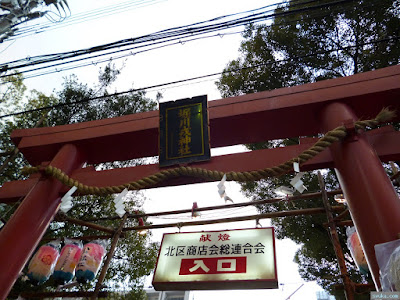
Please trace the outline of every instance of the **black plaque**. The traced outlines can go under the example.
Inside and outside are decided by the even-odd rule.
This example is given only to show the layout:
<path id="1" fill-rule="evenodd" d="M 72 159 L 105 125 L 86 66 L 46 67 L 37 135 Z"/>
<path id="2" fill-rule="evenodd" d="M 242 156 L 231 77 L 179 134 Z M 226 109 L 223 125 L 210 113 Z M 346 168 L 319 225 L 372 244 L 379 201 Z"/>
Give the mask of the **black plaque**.
<path id="1" fill-rule="evenodd" d="M 160 103 L 160 107 L 159 148 L 159 162 L 160 166 L 166 166 L 208 160 L 210 159 L 210 152 L 208 122 L 207 96 L 199 96 L 191 98 L 183 99 L 175 101 Z"/>

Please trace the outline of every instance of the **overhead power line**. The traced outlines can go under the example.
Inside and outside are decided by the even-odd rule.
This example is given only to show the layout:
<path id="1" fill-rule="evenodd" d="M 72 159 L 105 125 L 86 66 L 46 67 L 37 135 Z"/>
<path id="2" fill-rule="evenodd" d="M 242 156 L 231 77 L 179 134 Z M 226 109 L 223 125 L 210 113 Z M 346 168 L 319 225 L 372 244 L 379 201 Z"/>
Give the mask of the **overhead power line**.
<path id="1" fill-rule="evenodd" d="M 102 7 L 92 10 L 87 11 L 63 18 L 59 21 L 50 20 L 43 23 L 38 20 L 39 24 L 28 25 L 21 28 L 18 28 L 14 35 L 7 40 L 10 41 L 14 41 L 21 38 L 41 33 L 46 31 L 55 30 L 66 27 L 106 17 L 117 14 L 124 13 L 131 10 L 157 4 L 167 0 L 131 0 L 120 3 Z M 287 4 L 289 0 L 285 0 L 285 1 L 274 3 L 269 6 Z M 305 1 L 303 0 L 292 0 L 292 4 L 298 1 Z"/>
<path id="2" fill-rule="evenodd" d="M 63 61 L 49 65 L 30 69 L 23 72 L 25 74 L 37 71 L 41 71 L 30 75 L 25 75 L 23 79 L 28 79 L 55 73 L 98 64 L 113 60 L 113 61 L 146 52 L 162 48 L 180 44 L 183 44 L 194 41 L 218 36 L 221 37 L 229 35 L 238 34 L 242 33 L 242 31 L 237 31 L 235 32 L 231 32 L 217 33 L 212 35 L 204 36 L 201 35 L 194 37 L 170 41 L 155 42 L 149 45 L 140 45 L 118 50 L 112 52 L 92 55 L 81 58 L 72 59 L 67 61 Z M 267 26 L 283 26 L 289 24 L 295 23 L 298 21 L 303 21 L 312 18 L 322 18 L 344 9 L 340 7 L 336 7 L 330 10 L 329 14 L 315 12 L 307 18 L 302 17 L 301 19 L 290 19 L 292 20 L 272 24 Z M 368 5 L 362 6 L 365 7 L 374 6 L 373 1 L 369 1 Z M 56 68 L 67 64 L 78 63 L 67 67 Z M 84 62 L 90 59 L 98 59 L 88 62 Z M 123 53 L 116 56 L 111 56 L 109 55 Z M 49 68 L 54 68 L 51 70 L 45 70 Z M 5 77 L 8 75 L 2 75 Z M 301 1 L 303 0 L 296 0 Z"/>
<path id="3" fill-rule="evenodd" d="M 55 22 L 53 21 L 49 21 L 37 24 L 27 26 L 17 29 L 15 35 L 8 39 L 8 41 L 17 40 L 17 39 L 37 34 L 47 31 L 54 30 L 94 20 L 112 15 L 123 13 L 131 10 L 156 4 L 166 0 L 137 0 L 133 1 L 131 0 L 116 4 L 115 4 L 84 12 L 69 17 L 61 22 L 59 21 Z"/>
<path id="4" fill-rule="evenodd" d="M 128 91 L 116 92 L 116 93 L 88 98 L 73 102 L 65 103 L 60 103 L 55 105 L 42 107 L 8 114 L 2 115 L 1 114 L 0 119 L 35 112 L 67 106 L 77 105 L 97 100 L 105 100 L 109 98 L 126 94 L 151 89 L 192 81 L 206 78 L 221 75 L 225 73 L 232 73 L 244 70 L 248 70 L 260 67 L 269 65 L 295 61 L 304 58 L 327 54 L 338 51 L 342 51 L 363 46 L 368 45 L 391 41 L 396 41 L 400 39 L 400 36 L 395 36 L 382 39 L 359 44 L 355 46 L 340 47 L 333 49 L 311 53 L 310 54 L 287 58 L 288 59 L 275 60 L 271 60 L 264 63 L 236 69 L 199 76 L 165 83 L 157 84 L 141 88 L 126 90 Z"/>
<path id="5" fill-rule="evenodd" d="M 25 58 L 1 64 L 0 63 L 0 68 L 6 67 L 8 71 L 15 68 L 19 68 L 53 61 L 63 59 L 70 57 L 74 57 L 81 55 L 117 48 L 123 47 L 129 45 L 141 43 L 146 42 L 154 42 L 160 39 L 174 36 L 182 34 L 182 30 L 189 31 L 190 34 L 194 34 L 196 30 L 200 29 L 192 27 L 205 23 L 209 23 L 212 22 L 231 16 L 231 15 L 224 16 L 201 22 L 194 23 L 189 25 L 171 28 L 146 35 L 139 37 L 127 39 L 122 40 L 89 48 L 72 51 L 67 52 L 43 55 L 32 57 Z"/>
<path id="6" fill-rule="evenodd" d="M 24 74 L 38 71 L 40 71 L 24 77 L 24 79 L 28 79 L 36 77 L 65 71 L 97 64 L 128 57 L 141 53 L 166 47 L 179 44 L 180 43 L 182 44 L 196 40 L 219 36 L 222 37 L 227 35 L 238 34 L 242 31 L 238 31 L 236 32 L 227 32 L 206 36 L 200 36 L 189 39 L 182 38 L 175 42 L 165 43 L 169 41 L 154 42 L 156 43 L 140 46 L 142 45 L 135 46 L 131 48 L 127 48 L 113 51 L 113 52 L 97 54 L 80 58 L 68 60 L 64 60 L 58 63 L 35 68 L 23 71 Z M 323 18 L 329 14 L 324 13 L 322 14 L 315 10 L 313 13 L 308 15 L 307 19 Z M 267 26 L 284 26 L 291 23 L 295 23 L 301 19 L 290 19 L 290 20 L 272 24 Z M 343 8 L 336 6 L 330 9 L 329 15 L 338 12 L 343 11 Z M 365 8 L 374 6 L 374 2 L 370 1 L 367 6 L 365 4 L 361 7 Z M 69 64 L 73 66 L 55 68 L 59 66 L 69 65 Z M 97 59 L 90 62 L 84 62 L 88 59 Z M 135 51 L 132 50 L 143 48 L 143 50 Z M 123 53 L 118 55 L 111 56 L 109 55 Z M 45 70 L 49 68 L 54 68 L 51 70 Z M 3 75 L 2 77 L 6 77 L 10 75 Z M 305 20 L 302 16 L 301 21 Z M 299 1 L 303 0 L 296 0 Z"/>
<path id="7" fill-rule="evenodd" d="M 132 48 L 125 49 L 134 45 L 141 45 L 137 47 L 144 47 L 152 45 L 156 43 L 164 43 L 178 40 L 184 38 L 191 38 L 195 36 L 202 35 L 218 31 L 221 31 L 253 23 L 261 22 L 279 16 L 285 16 L 302 12 L 316 10 L 327 7 L 337 6 L 355 1 L 356 0 L 340 0 L 327 3 L 302 7 L 285 11 L 272 13 L 273 9 L 257 11 L 248 11 L 246 16 L 241 17 L 221 22 L 220 19 L 226 19 L 227 16 L 220 17 L 205 21 L 160 31 L 139 37 L 122 40 L 89 48 L 66 52 L 43 55 L 21 59 L 0 64 L 0 71 L 4 72 L 17 69 L 26 68 L 42 64 L 46 64 L 61 60 L 66 60 L 95 53 L 104 52 L 99 55 L 109 55 L 115 53 L 114 49 L 118 48 L 118 52 L 132 50 Z M 319 0 L 310 0 L 299 4 L 295 4 L 291 7 L 300 5 L 311 4 Z M 5 77 L 9 75 L 2 75 L 1 77 Z M 230 18 L 232 15 L 228 15 Z"/>
<path id="8" fill-rule="evenodd" d="M 106 62 L 113 61 L 146 52 L 171 46 L 176 45 L 183 44 L 194 41 L 204 39 L 215 37 L 221 37 L 236 34 L 242 33 L 242 31 L 238 31 L 234 32 L 229 32 L 222 34 L 215 34 L 207 36 L 196 37 L 188 39 L 167 43 L 162 42 L 160 43 L 153 43 L 151 48 L 145 48 L 146 46 L 143 47 L 144 49 L 140 46 L 127 49 L 114 51 L 112 54 L 117 54 L 124 51 L 126 53 L 115 56 L 109 57 L 109 53 L 95 55 L 88 57 L 80 58 L 68 61 L 62 61 L 58 63 L 53 64 L 49 66 L 38 67 L 33 69 L 27 70 L 23 72 L 24 74 L 31 73 L 31 72 L 44 70 L 40 73 L 35 73 L 31 75 L 24 76 L 24 79 L 28 79 L 51 74 L 83 67 L 93 65 L 95 65 Z M 75 65 L 65 67 L 58 69 L 56 67 L 67 65 L 69 65 L 72 63 L 80 63 Z M 87 62 L 87 60 L 97 58 L 99 60 L 91 61 Z M 2 75 L 0 78 L 5 78 L 11 75 Z M 132 50 L 143 49 L 134 52 Z M 54 69 L 50 70 L 45 70 L 53 67 Z"/>
<path id="9" fill-rule="evenodd" d="M 235 32 L 227 32 L 214 34 L 206 36 L 199 35 L 199 36 L 190 38 L 168 41 L 156 42 L 150 45 L 136 46 L 119 50 L 116 50 L 110 53 L 105 53 L 74 59 L 67 61 L 63 61 L 49 65 L 30 69 L 23 72 L 25 74 L 37 71 L 41 71 L 29 75 L 25 75 L 23 79 L 28 79 L 51 74 L 75 69 L 88 66 L 95 65 L 113 60 L 113 61 L 146 52 L 179 44 L 185 44 L 189 42 L 215 37 L 222 37 L 230 35 L 243 33 L 241 31 L 237 31 Z M 330 9 L 329 14 L 325 13 L 314 13 L 307 18 L 295 19 L 272 24 L 267 26 L 275 26 L 279 27 L 305 20 L 310 19 L 322 18 L 342 10 L 344 9 L 340 7 L 335 7 L 335 9 Z M 376 4 L 371 0 L 368 4 L 363 6 L 363 8 L 372 7 Z M 75 63 L 74 65 L 65 67 L 57 68 L 58 67 Z M 109 55 L 123 53 L 116 56 L 111 56 Z M 88 62 L 86 61 L 90 59 L 98 59 Z M 51 70 L 45 70 L 49 68 L 54 68 Z M 3 77 L 7 77 L 9 75 L 3 75 Z"/>

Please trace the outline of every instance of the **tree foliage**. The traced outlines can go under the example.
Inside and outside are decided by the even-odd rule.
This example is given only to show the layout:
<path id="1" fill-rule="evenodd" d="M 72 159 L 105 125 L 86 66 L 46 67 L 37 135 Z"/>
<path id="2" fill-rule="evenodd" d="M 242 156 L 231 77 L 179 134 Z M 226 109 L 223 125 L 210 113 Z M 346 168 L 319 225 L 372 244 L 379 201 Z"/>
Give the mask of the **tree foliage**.
<path id="1" fill-rule="evenodd" d="M 11 131 L 17 128 L 29 128 L 40 126 L 54 126 L 107 118 L 156 109 L 156 103 L 145 96 L 145 92 L 133 92 L 117 96 L 109 94 L 109 89 L 120 72 L 114 65 L 110 64 L 100 71 L 98 84 L 92 87 L 80 82 L 76 76 L 72 76 L 65 79 L 62 89 L 53 95 L 47 96 L 37 90 L 31 91 L 25 100 L 24 95 L 26 90 L 20 75 L 15 75 L 11 81 L 1 87 L 7 91 L 0 100 L 0 108 L 4 114 L 13 111 L 27 110 L 30 112 L 2 119 L 0 141 L 3 154 L 0 158 L 1 166 L 8 160 L 7 166 L 0 175 L 0 184 L 9 181 L 23 178 L 20 172 L 21 168 L 27 163 L 21 154 L 10 160 L 9 155 L 15 147 L 10 138 Z M 120 286 L 132 290 L 132 295 L 142 295 L 143 276 L 149 275 L 154 266 L 157 254 L 158 245 L 150 241 L 150 234 L 143 236 L 133 232 L 127 232 L 119 241 L 116 251 L 105 280 L 105 284 L 110 291 Z M 74 206 L 68 213 L 69 217 L 80 219 L 90 218 L 92 219 L 105 218 L 116 215 L 112 196 L 99 197 L 95 196 L 74 197 Z M 51 223 L 44 238 L 51 239 L 61 239 L 65 237 L 106 234 L 84 227 L 58 220 Z M 51 280 L 42 286 L 32 287 L 21 277 L 15 285 L 11 293 L 17 294 L 21 291 L 44 290 L 55 290 Z M 127 206 L 130 212 L 140 211 L 144 200 L 143 194 L 139 192 L 129 192 Z M 95 166 L 100 169 L 140 164 L 140 159 L 131 161 L 108 163 Z M 101 220 L 94 223 L 112 228 L 118 228 L 121 219 L 115 220 Z M 2 209 L 2 220 L 7 221 L 15 209 L 15 205 L 9 205 Z M 138 226 L 137 219 L 127 219 L 126 226 Z M 86 289 L 92 288 L 95 282 L 79 288 Z M 53 106 L 53 108 L 39 111 L 35 108 Z M 99 100 L 87 101 L 99 97 Z"/>
<path id="2" fill-rule="evenodd" d="M 61 10 L 65 13 L 67 9 L 69 9 L 67 0 L 20 0 L 18 1 L 6 0 L 0 2 L 0 43 L 19 33 L 19 28 L 21 24 L 43 17 L 50 11 L 42 8 L 45 7 L 54 6 L 60 14 Z"/>
<path id="3" fill-rule="evenodd" d="M 272 24 L 256 25 L 250 25 L 244 33 L 244 39 L 240 48 L 240 57 L 228 64 L 223 75 L 216 84 L 224 97 L 296 85 L 326 79 L 350 75 L 375 69 L 398 64 L 400 55 L 399 38 L 399 29 L 400 23 L 398 5 L 395 1 L 360 0 L 338 5 L 329 5 L 330 1 L 301 1 L 290 1 L 288 5 L 281 6 L 275 10 L 276 16 Z M 321 7 L 316 9 L 312 7 Z"/>
<path id="4" fill-rule="evenodd" d="M 217 84 L 222 96 L 227 97 L 291 86 L 327 79 L 345 76 L 398 64 L 400 60 L 399 28 L 400 24 L 398 2 L 386 0 L 381 1 L 371 0 L 346 1 L 337 6 L 331 1 L 306 1 L 292 0 L 287 4 L 279 6 L 275 11 L 275 18 L 271 24 L 249 25 L 243 34 L 239 57 L 228 64 Z M 278 238 L 290 238 L 301 246 L 295 256 L 301 276 L 307 280 L 315 280 L 323 287 L 336 295 L 338 299 L 344 299 L 344 294 L 333 291 L 333 285 L 341 282 L 335 255 L 328 233 L 322 224 L 326 221 L 326 216 L 300 216 L 272 219 Z M 281 185 L 290 186 L 289 181 L 292 175 L 251 183 L 242 184 L 242 189 L 247 196 L 253 200 L 260 200 L 275 196 L 272 190 Z M 270 212 L 295 208 L 322 207 L 322 199 L 289 202 L 285 201 L 259 207 L 260 212 Z M 346 252 L 346 263 L 353 280 L 360 283 L 368 279 L 359 274 L 347 250 L 344 229 L 339 228 L 342 247 Z M 248 146 L 251 150 L 288 144 L 293 142 L 293 140 L 268 141 Z M 304 180 L 309 192 L 319 191 L 318 182 L 315 173 L 308 173 Z M 327 172 L 325 178 L 328 188 L 338 188 L 334 172 Z"/>

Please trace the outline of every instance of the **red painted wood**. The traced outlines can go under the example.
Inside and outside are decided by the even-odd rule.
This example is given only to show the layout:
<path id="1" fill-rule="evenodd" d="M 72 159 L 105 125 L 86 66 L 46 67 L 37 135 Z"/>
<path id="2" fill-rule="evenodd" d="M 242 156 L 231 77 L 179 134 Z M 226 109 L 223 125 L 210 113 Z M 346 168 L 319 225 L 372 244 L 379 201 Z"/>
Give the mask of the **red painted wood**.
<path id="1" fill-rule="evenodd" d="M 5 299 L 19 275 L 25 265 L 57 212 L 60 202 L 60 191 L 63 185 L 58 180 L 51 178 L 41 178 L 28 194 L 11 218 L 0 232 L 0 299 Z M 69 175 L 73 170 L 81 167 L 84 161 L 83 157 L 75 146 L 66 143 L 61 149 L 54 158 L 50 164 L 61 169 Z"/>
<path id="2" fill-rule="evenodd" d="M 235 97 L 209 102 L 211 148 L 283 138 L 313 135 L 320 133 L 320 113 L 323 108 L 331 107 L 324 112 L 324 129 L 328 130 L 355 116 L 348 112 L 355 111 L 360 118 L 367 119 L 374 117 L 384 107 L 389 106 L 400 111 L 400 65 L 365 73 L 299 86 Z M 158 112 L 155 111 L 116 118 L 63 126 L 17 130 L 13 132 L 12 138 L 27 160 L 33 165 L 48 161 L 70 174 L 74 169 L 78 169 L 83 161 L 83 156 L 87 156 L 89 163 L 123 160 L 158 155 Z M 398 159 L 400 152 L 398 134 L 381 132 L 370 139 L 378 141 L 373 149 L 363 134 L 356 140 L 333 145 L 332 150 L 335 164 L 338 169 L 343 188 L 351 203 L 350 207 L 377 284 L 377 269 L 372 252 L 373 244 L 394 239 L 394 231 L 398 232 L 400 219 L 397 195 L 395 201 L 393 188 L 383 171 L 375 149 L 383 159 Z M 58 208 L 62 184 L 55 180 L 42 178 L 32 189 L 35 179 L 28 180 L 20 186 L 20 195 L 31 189 L 27 196 L 13 217 L 0 232 L 0 299 L 4 299 L 19 273 L 29 258 Z M 271 166 L 297 155 L 301 146 L 215 158 L 210 161 L 193 165 L 222 171 L 259 169 L 262 165 Z M 111 185 L 118 181 L 125 182 L 159 171 L 155 165 L 117 170 L 97 172 L 75 172 L 76 178 L 93 185 Z M 304 168 L 311 169 L 331 165 L 332 160 L 325 152 Z M 16 186 L 11 183 L 0 188 L 3 199 L 18 196 Z M 166 185 L 193 183 L 193 179 L 171 179 Z M 336 111 L 330 105 L 339 101 L 346 104 L 350 109 Z M 390 142 L 387 133 L 394 137 Z"/>
<path id="3" fill-rule="evenodd" d="M 240 172 L 257 170 L 261 168 L 265 168 L 272 167 L 299 155 L 303 151 L 311 146 L 318 139 L 312 138 L 306 138 L 301 140 L 301 144 L 282 148 L 260 150 L 244 153 L 240 153 L 213 157 L 210 161 L 193 164 L 189 166 L 204 168 L 210 170 L 218 170 L 224 172 L 235 171 Z M 154 174 L 162 170 L 157 164 L 101 171 L 97 171 L 92 167 L 76 170 L 72 173 L 71 177 L 85 184 L 99 186 L 118 185 L 137 180 L 143 177 Z M 367 137 L 382 161 L 400 160 L 400 132 L 394 131 L 392 127 L 388 126 L 367 132 Z M 33 178 L 28 180 L 7 182 L 0 189 L 0 202 L 14 202 L 26 195 L 38 179 Z M 319 155 L 302 166 L 302 170 L 307 171 L 317 169 L 333 167 L 333 161 L 329 151 L 323 151 Z M 182 177 L 163 182 L 158 186 L 172 186 L 195 183 L 206 182 L 200 178 Z M 66 192 L 66 188 L 64 188 L 62 193 Z"/>
<path id="4" fill-rule="evenodd" d="M 342 142 L 334 144 L 330 147 L 335 166 L 335 170 L 349 207 L 352 219 L 359 235 L 361 243 L 365 253 L 377 290 L 380 286 L 379 277 L 379 268 L 375 256 L 374 245 L 390 241 L 397 239 L 400 231 L 400 200 L 374 149 L 368 141 L 364 133 L 359 133 L 353 138 L 348 138 Z M 334 103 L 329 105 L 322 111 L 321 118 L 321 123 L 324 131 L 328 131 L 342 124 L 348 120 L 356 121 L 358 119 L 354 112 L 346 105 L 342 103 Z"/>
<path id="5" fill-rule="evenodd" d="M 388 106 L 400 110 L 400 65 L 346 77 L 293 87 L 223 99 L 209 102 L 210 132 L 211 148 L 282 138 L 313 135 L 319 133 L 320 128 L 317 116 L 322 107 L 328 104 L 339 100 L 345 102 L 364 119 L 375 117 L 382 107 Z M 98 163 L 108 161 L 121 160 L 158 155 L 158 112 L 154 111 L 115 118 L 48 128 L 41 128 L 17 130 L 13 132 L 12 137 L 20 150 L 32 165 L 36 165 L 43 161 L 49 161 L 64 143 L 73 143 L 89 155 L 89 163 Z"/>

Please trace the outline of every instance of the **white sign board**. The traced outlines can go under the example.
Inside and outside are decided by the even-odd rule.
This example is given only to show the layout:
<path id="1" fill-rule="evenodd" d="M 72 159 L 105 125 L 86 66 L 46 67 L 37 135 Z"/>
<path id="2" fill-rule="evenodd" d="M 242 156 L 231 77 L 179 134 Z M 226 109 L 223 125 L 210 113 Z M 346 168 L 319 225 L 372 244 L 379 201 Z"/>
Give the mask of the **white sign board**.
<path id="1" fill-rule="evenodd" d="M 234 230 L 164 234 L 153 281 L 153 285 L 156 290 L 191 290 L 224 289 L 247 289 L 278 288 L 278 284 L 276 268 L 274 228 L 255 228 Z"/>

